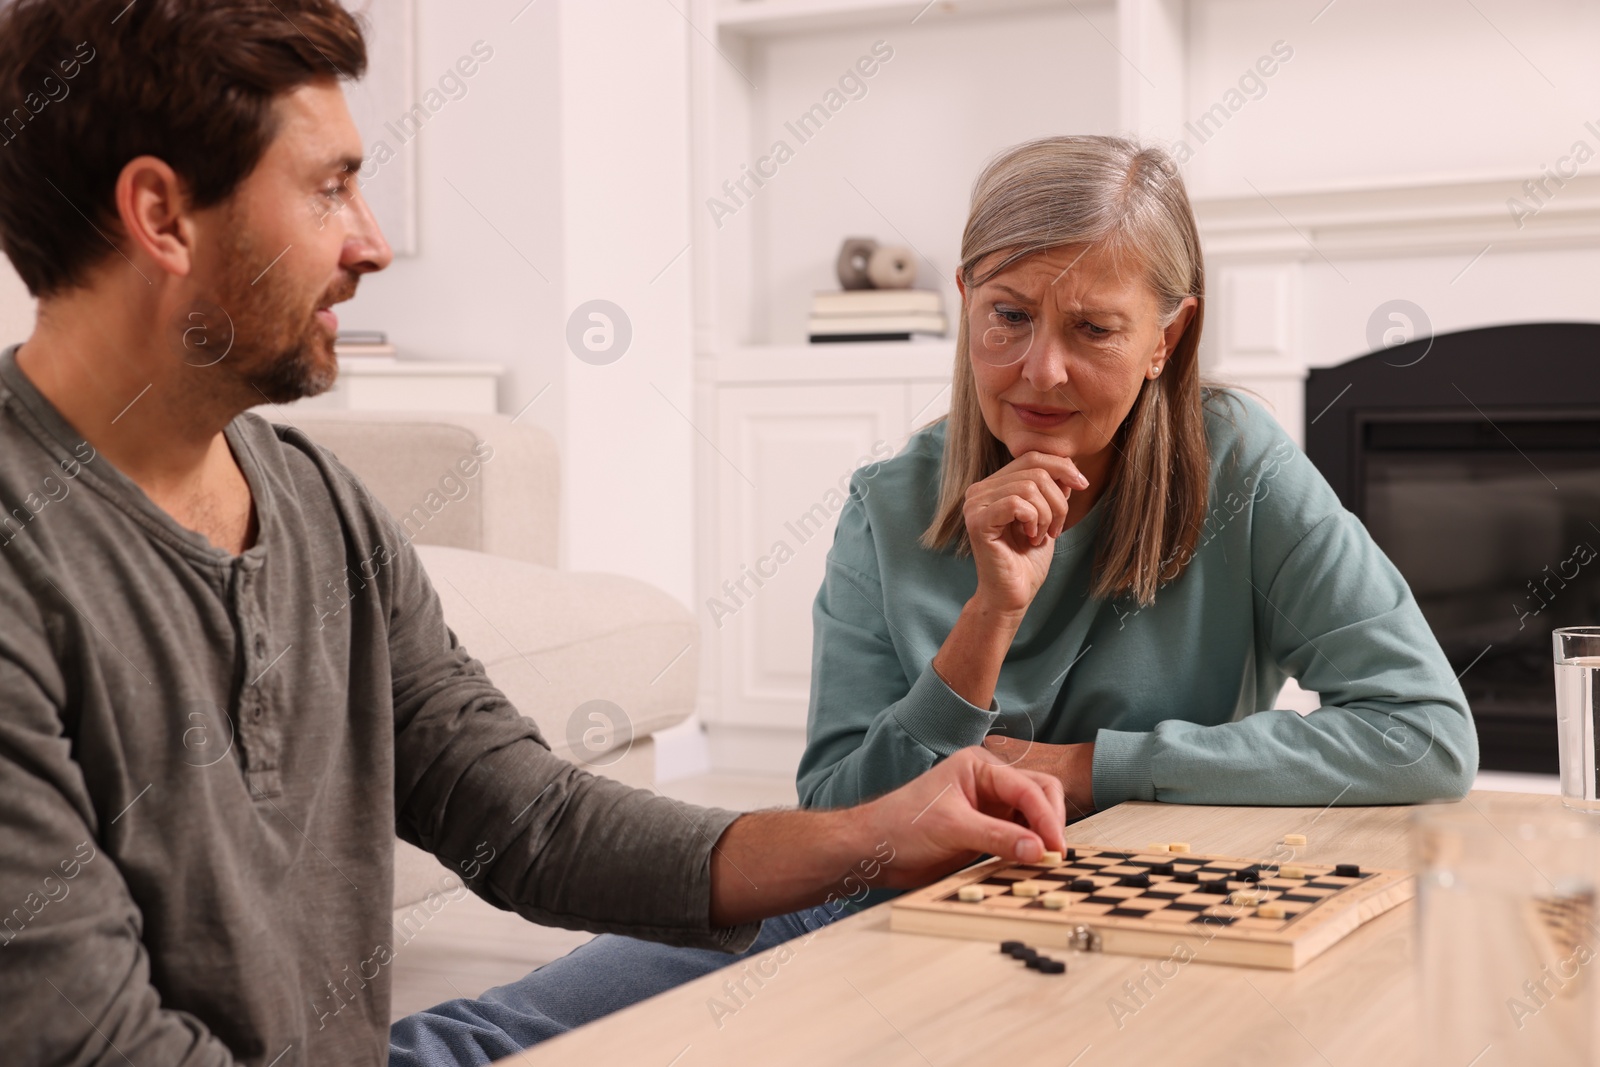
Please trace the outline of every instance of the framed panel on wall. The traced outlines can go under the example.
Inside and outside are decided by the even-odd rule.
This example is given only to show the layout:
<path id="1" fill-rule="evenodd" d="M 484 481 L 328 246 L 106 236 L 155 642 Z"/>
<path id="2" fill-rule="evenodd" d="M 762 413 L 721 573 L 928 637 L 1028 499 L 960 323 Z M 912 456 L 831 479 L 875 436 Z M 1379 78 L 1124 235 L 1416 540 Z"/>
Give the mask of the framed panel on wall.
<path id="1" fill-rule="evenodd" d="M 415 53 L 415 0 L 342 0 L 346 8 L 362 19 L 367 35 L 369 55 L 368 73 L 360 82 L 345 82 L 345 94 L 368 156 L 361 175 L 363 193 L 396 255 L 417 254 L 416 155 L 402 138 L 409 113 L 416 102 Z"/>

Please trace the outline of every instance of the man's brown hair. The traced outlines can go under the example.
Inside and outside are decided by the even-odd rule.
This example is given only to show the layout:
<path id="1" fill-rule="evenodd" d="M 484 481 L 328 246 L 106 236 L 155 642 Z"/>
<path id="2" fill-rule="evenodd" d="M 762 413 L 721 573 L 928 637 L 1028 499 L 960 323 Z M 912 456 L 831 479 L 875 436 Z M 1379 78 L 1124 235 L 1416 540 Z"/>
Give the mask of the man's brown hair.
<path id="1" fill-rule="evenodd" d="M 90 269 L 116 251 L 120 231 L 114 199 L 115 184 L 126 163 L 142 155 L 156 156 L 171 166 L 185 184 L 192 208 L 203 209 L 224 202 L 256 167 L 275 134 L 273 98 L 319 78 L 360 78 L 368 60 L 361 26 L 336 0 L 13 0 L 0 0 L 0 244 L 34 297 L 48 297 L 84 284 Z"/>

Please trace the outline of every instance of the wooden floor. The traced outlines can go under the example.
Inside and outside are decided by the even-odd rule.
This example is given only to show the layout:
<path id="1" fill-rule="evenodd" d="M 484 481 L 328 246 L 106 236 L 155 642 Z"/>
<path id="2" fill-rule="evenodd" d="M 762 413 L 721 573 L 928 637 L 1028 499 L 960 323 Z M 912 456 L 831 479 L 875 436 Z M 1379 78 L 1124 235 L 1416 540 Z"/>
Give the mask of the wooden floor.
<path id="1" fill-rule="evenodd" d="M 469 896 L 445 904 L 397 954 L 392 973 L 393 990 L 392 1020 L 451 999 L 478 996 L 489 988 L 515 980 L 589 940 L 589 934 L 542 927 Z M 796 795 L 791 778 L 710 774 L 661 784 L 660 793 L 693 803 L 742 810 L 795 805 Z"/>

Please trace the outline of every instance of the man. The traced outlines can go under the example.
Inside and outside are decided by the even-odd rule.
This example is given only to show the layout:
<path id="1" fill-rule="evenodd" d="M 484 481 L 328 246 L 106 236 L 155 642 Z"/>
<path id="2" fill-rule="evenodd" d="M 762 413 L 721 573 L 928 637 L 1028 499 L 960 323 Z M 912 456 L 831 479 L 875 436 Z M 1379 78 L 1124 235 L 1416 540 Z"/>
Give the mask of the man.
<path id="1" fill-rule="evenodd" d="M 1064 844 L 1061 785 L 968 749 L 904 788 L 854 810 L 745 815 L 693 808 L 587 774 L 556 758 L 455 641 L 403 532 L 353 476 L 301 434 L 241 413 L 254 405 L 315 395 L 334 382 L 335 306 L 391 257 L 354 181 L 363 153 L 338 86 L 366 66 L 361 30 L 334 0 L 18 0 L 0 10 L 0 243 L 40 304 L 34 335 L 0 359 L 0 1001 L 5 1061 L 32 1064 L 378 1064 L 387 1057 L 392 839 L 395 833 L 434 852 L 486 900 L 536 921 L 736 951 L 752 944 L 759 919 L 815 904 L 849 876 L 901 887 L 924 883 L 987 851 L 1028 860 Z M 322 593 L 351 567 L 374 577 L 337 616 L 321 610 Z"/>

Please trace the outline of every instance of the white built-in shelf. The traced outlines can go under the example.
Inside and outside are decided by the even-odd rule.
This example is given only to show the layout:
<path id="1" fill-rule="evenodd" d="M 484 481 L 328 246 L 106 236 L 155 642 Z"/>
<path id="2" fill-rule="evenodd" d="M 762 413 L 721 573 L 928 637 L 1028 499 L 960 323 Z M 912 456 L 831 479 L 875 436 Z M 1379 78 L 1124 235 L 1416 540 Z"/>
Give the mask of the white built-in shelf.
<path id="1" fill-rule="evenodd" d="M 340 359 L 340 375 L 333 389 L 320 396 L 304 399 L 291 406 L 262 405 L 255 410 L 269 419 L 292 419 L 295 412 L 343 411 L 438 412 L 487 414 L 497 412 L 498 384 L 506 369 L 498 364 L 444 361 L 361 359 Z"/>
<path id="2" fill-rule="evenodd" d="M 953 17 L 982 16 L 1013 11 L 1069 6 L 1066 0 L 891 0 L 744 0 L 740 2 L 723 2 L 715 7 L 717 27 L 724 32 L 747 38 L 822 31 L 876 24 L 922 24 Z"/>
<path id="3" fill-rule="evenodd" d="M 953 300 L 947 271 L 955 256 L 973 180 L 983 161 L 1004 147 L 1056 130 L 1109 131 L 1129 123 L 1121 97 L 1131 93 L 1143 103 L 1144 79 L 1123 74 L 1128 62 L 1177 78 L 1163 48 L 1131 46 L 1127 39 L 1162 42 L 1179 32 L 1156 14 L 1176 10 L 1183 0 L 696 0 L 703 22 L 715 25 L 712 43 L 695 50 L 693 95 L 696 285 L 701 297 L 696 326 L 720 355 L 749 342 L 782 346 L 804 340 L 807 292 L 830 286 L 841 237 L 867 234 L 886 244 L 913 244 L 926 260 L 923 284 L 942 287 Z M 1076 58 L 1059 71 L 1054 67 L 1064 53 Z"/>
<path id="4" fill-rule="evenodd" d="M 921 341 L 775 345 L 762 345 L 736 348 L 713 358 L 710 371 L 717 385 L 765 385 L 783 383 L 903 381 L 946 381 L 951 375 L 955 339 L 946 338 Z"/>
<path id="5" fill-rule="evenodd" d="M 357 378 L 451 379 L 469 378 L 474 379 L 488 378 L 497 379 L 505 373 L 505 367 L 499 364 L 467 362 L 371 358 L 340 358 L 340 377 Z"/>

